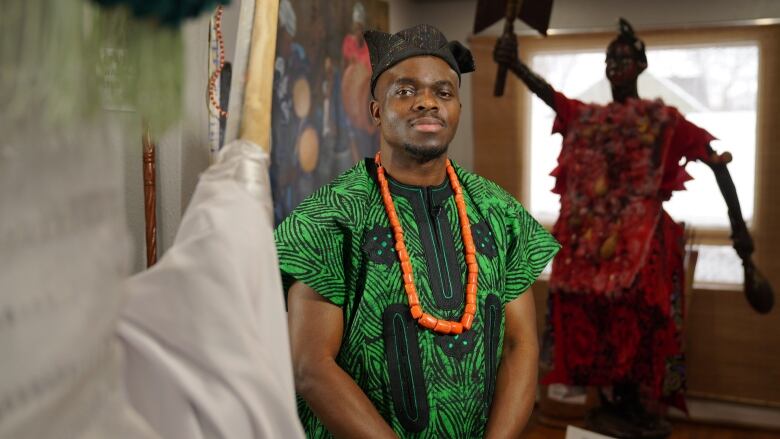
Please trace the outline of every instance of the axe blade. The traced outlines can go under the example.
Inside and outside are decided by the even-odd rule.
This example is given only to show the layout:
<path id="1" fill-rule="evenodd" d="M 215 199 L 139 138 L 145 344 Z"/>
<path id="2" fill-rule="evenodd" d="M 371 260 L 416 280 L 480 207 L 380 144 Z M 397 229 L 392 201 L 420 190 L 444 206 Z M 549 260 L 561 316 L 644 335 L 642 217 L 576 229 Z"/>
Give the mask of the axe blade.
<path id="1" fill-rule="evenodd" d="M 518 16 L 525 23 L 545 36 L 549 27 L 553 0 L 523 0 Z M 474 26 L 474 34 L 479 33 L 505 17 L 507 0 L 478 0 Z"/>
<path id="2" fill-rule="evenodd" d="M 552 6 L 553 0 L 525 0 L 522 5 L 518 15 L 519 19 L 541 34 L 546 36 L 549 28 Z"/>

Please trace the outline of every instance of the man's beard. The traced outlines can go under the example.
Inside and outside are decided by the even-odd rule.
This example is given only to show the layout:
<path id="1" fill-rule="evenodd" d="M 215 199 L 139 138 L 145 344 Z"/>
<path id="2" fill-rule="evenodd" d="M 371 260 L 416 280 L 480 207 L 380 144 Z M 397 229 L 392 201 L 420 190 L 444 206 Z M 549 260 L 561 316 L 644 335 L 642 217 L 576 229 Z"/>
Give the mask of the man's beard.
<path id="1" fill-rule="evenodd" d="M 438 158 L 447 152 L 449 144 L 438 145 L 431 147 L 427 147 L 406 143 L 403 146 L 405 152 L 417 162 L 421 164 L 429 162 Z"/>

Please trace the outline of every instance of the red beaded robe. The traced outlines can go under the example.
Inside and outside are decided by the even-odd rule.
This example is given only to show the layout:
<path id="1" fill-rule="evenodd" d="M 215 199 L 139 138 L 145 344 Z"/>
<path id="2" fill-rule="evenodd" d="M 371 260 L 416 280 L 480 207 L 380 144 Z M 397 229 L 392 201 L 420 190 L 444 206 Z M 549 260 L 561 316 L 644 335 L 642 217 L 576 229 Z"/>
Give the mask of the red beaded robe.
<path id="1" fill-rule="evenodd" d="M 564 140 L 557 167 L 551 175 L 557 178 L 553 192 L 561 195 L 561 212 L 552 232 L 563 247 L 554 261 L 550 285 L 550 306 L 547 343 L 552 349 L 553 370 L 542 381 L 548 383 L 606 386 L 621 382 L 639 383 L 651 397 L 684 408 L 685 373 L 682 346 L 683 294 L 683 227 L 672 220 L 661 205 L 676 190 L 684 190 L 684 182 L 692 178 L 683 168 L 688 161 L 706 158 L 708 143 L 715 137 L 686 120 L 675 108 L 666 106 L 660 101 L 630 99 L 624 104 L 593 105 L 570 99 L 556 92 L 555 100 L 556 120 L 552 131 L 563 134 Z"/>

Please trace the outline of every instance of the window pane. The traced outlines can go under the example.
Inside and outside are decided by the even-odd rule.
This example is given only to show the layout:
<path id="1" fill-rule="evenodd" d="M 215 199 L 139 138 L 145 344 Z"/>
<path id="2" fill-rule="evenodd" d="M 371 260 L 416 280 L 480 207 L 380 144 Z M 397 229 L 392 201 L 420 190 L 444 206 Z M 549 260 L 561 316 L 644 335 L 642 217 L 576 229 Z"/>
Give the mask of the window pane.
<path id="1" fill-rule="evenodd" d="M 699 245 L 695 247 L 699 252 L 694 275 L 695 284 L 700 282 L 707 283 L 732 284 L 742 285 L 744 279 L 744 271 L 742 263 L 734 249 L 729 246 L 705 245 Z"/>
<path id="2" fill-rule="evenodd" d="M 720 47 L 686 46 L 648 50 L 648 69 L 639 77 L 639 95 L 645 98 L 660 98 L 669 105 L 676 107 L 693 123 L 706 129 L 719 139 L 711 145 L 719 152 L 730 151 L 734 158 L 729 168 L 738 192 L 744 216 L 749 223 L 753 214 L 755 157 L 756 105 L 758 66 L 758 48 L 753 42 Z M 585 52 L 538 53 L 532 57 L 530 66 L 556 89 L 570 97 L 587 102 L 606 103 L 611 100 L 610 88 L 604 73 L 604 50 Z M 558 196 L 550 192 L 555 180 L 548 175 L 555 167 L 562 140 L 560 135 L 550 135 L 555 113 L 538 99 L 533 99 L 531 107 L 530 208 L 533 214 L 543 222 L 551 223 L 557 218 L 559 210 Z M 674 219 L 699 227 L 728 228 L 729 224 L 726 207 L 711 171 L 703 163 L 691 163 L 686 169 L 695 179 L 685 184 L 688 190 L 678 192 L 664 206 Z"/>

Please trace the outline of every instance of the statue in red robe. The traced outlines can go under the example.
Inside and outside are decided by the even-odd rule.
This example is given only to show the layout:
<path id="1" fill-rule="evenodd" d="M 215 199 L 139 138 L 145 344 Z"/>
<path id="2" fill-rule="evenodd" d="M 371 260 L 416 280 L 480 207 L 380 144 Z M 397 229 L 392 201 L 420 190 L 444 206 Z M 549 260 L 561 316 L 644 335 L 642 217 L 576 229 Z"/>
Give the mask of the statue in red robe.
<path id="1" fill-rule="evenodd" d="M 714 137 L 659 100 L 642 100 L 637 93 L 637 77 L 648 67 L 644 43 L 636 37 L 629 23 L 621 19 L 619 35 L 607 46 L 606 71 L 614 101 L 606 105 L 589 104 L 565 97 L 532 71 L 518 57 L 515 37 L 500 37 L 494 54 L 495 60 L 511 69 L 533 92 L 557 113 L 553 129 L 564 137 L 558 165 L 552 174 L 557 180 L 553 191 L 561 196 L 561 212 L 552 232 L 563 247 L 553 263 L 548 319 L 553 369 L 542 382 L 612 387 L 613 398 L 602 397 L 602 408 L 589 416 L 590 427 L 615 437 L 666 437 L 671 431 L 668 423 L 644 410 L 642 397 L 686 409 L 683 397 L 686 385 L 682 335 L 684 279 L 683 265 L 684 247 L 683 228 L 664 211 L 662 204 L 691 177 L 685 170 L 687 162 L 701 160 L 713 169 L 729 208 L 736 250 L 745 261 L 747 283 L 755 280 L 750 256 L 753 243 L 744 225 L 734 187 L 725 165 L 731 159 L 730 154 L 716 154 L 709 145 Z"/>

